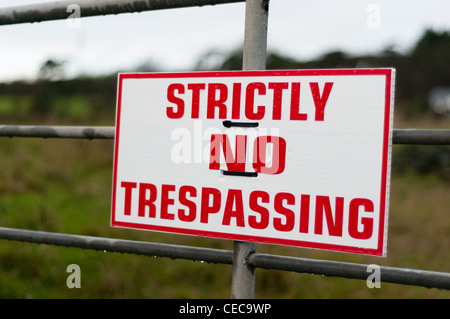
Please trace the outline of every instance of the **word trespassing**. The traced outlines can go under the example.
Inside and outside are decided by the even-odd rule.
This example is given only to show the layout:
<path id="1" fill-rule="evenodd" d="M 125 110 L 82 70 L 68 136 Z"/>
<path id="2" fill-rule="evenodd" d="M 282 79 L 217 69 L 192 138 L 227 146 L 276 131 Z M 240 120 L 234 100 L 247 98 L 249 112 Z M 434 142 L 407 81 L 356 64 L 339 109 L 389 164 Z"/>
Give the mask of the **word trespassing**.
<path id="1" fill-rule="evenodd" d="M 277 231 L 286 232 L 291 232 L 297 224 L 298 233 L 313 233 L 317 235 L 324 235 L 324 221 L 329 235 L 342 237 L 344 233 L 343 224 L 348 225 L 347 234 L 356 239 L 367 239 L 371 237 L 373 232 L 373 218 L 364 213 L 374 213 L 374 202 L 365 198 L 355 198 L 346 203 L 343 197 L 330 198 L 330 196 L 303 194 L 297 195 L 287 192 L 280 192 L 271 197 L 268 192 L 260 190 L 251 191 L 248 198 L 244 198 L 243 191 L 238 189 L 229 189 L 224 199 L 220 190 L 212 187 L 204 187 L 200 189 L 186 184 L 178 188 L 176 185 L 164 184 L 159 187 L 153 184 L 122 181 L 121 186 L 125 196 L 123 211 L 124 215 L 133 215 L 144 218 L 161 219 L 188 223 L 198 221 L 203 224 L 216 223 L 210 217 L 220 214 L 219 220 L 223 226 L 229 226 L 233 223 L 238 227 L 248 227 L 261 230 L 270 226 Z M 310 227 L 309 219 L 312 215 L 314 219 L 314 227 Z M 137 197 L 137 207 L 132 208 L 132 201 Z M 344 215 L 349 219 L 344 224 Z M 244 207 L 249 206 L 248 214 Z M 344 214 L 345 207 L 349 213 Z"/>

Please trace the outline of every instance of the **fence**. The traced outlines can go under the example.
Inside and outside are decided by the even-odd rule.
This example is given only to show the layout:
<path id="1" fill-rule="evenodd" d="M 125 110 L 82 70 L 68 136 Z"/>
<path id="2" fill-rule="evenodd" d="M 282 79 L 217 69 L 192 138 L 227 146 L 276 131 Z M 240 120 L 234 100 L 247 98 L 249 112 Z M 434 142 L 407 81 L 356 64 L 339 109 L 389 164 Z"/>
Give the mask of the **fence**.
<path id="1" fill-rule="evenodd" d="M 177 258 L 215 263 L 232 264 L 231 298 L 254 298 L 255 268 L 262 268 L 358 279 L 368 279 L 368 265 L 361 264 L 262 254 L 256 252 L 256 244 L 245 242 L 235 241 L 233 250 L 227 250 L 195 247 L 76 235 L 0 227 L 0 239 L 74 247 L 104 251 L 136 254 L 150 256 Z M 268 0 L 246 0 L 246 7 L 244 47 L 243 56 L 243 70 L 265 70 L 267 37 Z M 77 4 L 84 17 L 102 15 L 165 9 L 242 2 L 243 0 L 119 0 L 78 0 Z M 89 139 L 114 139 L 114 127 L 46 126 L 0 125 L 0 136 L 9 137 L 72 138 Z M 60 1 L 55 2 L 0 9 L 0 25 L 16 24 L 68 18 L 67 8 L 70 2 Z M 450 290 L 450 273 L 380 266 L 381 281 L 385 282 Z M 393 129 L 393 144 L 450 145 L 450 130 Z"/>

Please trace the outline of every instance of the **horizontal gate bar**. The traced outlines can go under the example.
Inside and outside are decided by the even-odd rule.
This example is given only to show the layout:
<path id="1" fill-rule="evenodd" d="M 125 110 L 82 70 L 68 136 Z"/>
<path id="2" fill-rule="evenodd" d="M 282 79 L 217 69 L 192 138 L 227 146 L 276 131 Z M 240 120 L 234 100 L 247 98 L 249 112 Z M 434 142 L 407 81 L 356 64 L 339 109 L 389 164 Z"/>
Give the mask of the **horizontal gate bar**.
<path id="1" fill-rule="evenodd" d="M 126 253 L 149 256 L 176 258 L 213 263 L 232 264 L 233 251 L 227 250 L 147 242 L 68 234 L 0 227 L 0 239 L 79 248 L 111 252 Z M 371 273 L 367 271 L 369 265 L 294 257 L 254 253 L 247 258 L 247 262 L 255 267 L 267 269 L 290 271 L 313 274 L 366 280 Z M 380 266 L 381 281 L 392 283 L 450 290 L 450 273 Z"/>
<path id="2" fill-rule="evenodd" d="M 450 145 L 450 129 L 394 129 L 393 134 L 393 144 L 411 144 L 446 145 Z"/>
<path id="3" fill-rule="evenodd" d="M 0 136 L 7 137 L 31 137 L 54 138 L 70 138 L 103 139 L 114 139 L 115 132 L 115 128 L 110 126 L 92 126 L 88 127 L 84 126 L 44 126 L 22 125 L 0 125 Z"/>
<path id="4" fill-rule="evenodd" d="M 43 126 L 21 125 L 0 125 L 0 137 L 31 137 L 54 138 L 75 138 L 98 139 L 114 139 L 115 129 L 113 126 L 93 126 L 89 127 L 85 126 Z M 434 145 L 450 145 L 450 129 L 393 129 L 393 144 L 411 144 Z"/>
<path id="5" fill-rule="evenodd" d="M 61 246 L 73 247 L 96 250 L 111 252 L 127 253 L 141 255 L 184 259 L 214 263 L 232 264 L 232 251 L 218 249 L 195 247 L 137 241 L 97 237 L 38 231 L 0 227 L 0 239 L 28 242 Z"/>
<path id="6" fill-rule="evenodd" d="M 344 262 L 331 261 L 292 257 L 253 253 L 247 258 L 247 262 L 255 267 L 267 269 L 290 271 L 313 274 L 367 280 L 369 276 L 373 273 L 373 270 L 368 270 L 368 265 Z M 436 288 L 450 290 L 450 273 L 390 267 L 380 266 L 380 281 L 399 284 L 420 286 L 430 288 Z"/>
<path id="7" fill-rule="evenodd" d="M 138 12 L 156 10 L 220 4 L 242 2 L 245 0 L 79 0 L 75 1 L 58 1 L 3 8 L 0 11 L 0 25 L 5 25 L 66 19 L 75 12 L 68 6 L 72 4 L 77 5 L 79 9 L 80 18 L 103 15 Z"/>

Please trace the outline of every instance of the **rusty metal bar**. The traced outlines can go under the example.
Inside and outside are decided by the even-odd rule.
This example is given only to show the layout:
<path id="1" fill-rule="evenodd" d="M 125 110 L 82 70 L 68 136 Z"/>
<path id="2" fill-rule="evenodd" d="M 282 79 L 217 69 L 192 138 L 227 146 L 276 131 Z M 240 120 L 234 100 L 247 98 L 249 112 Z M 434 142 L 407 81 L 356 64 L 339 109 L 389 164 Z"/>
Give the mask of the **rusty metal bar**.
<path id="1" fill-rule="evenodd" d="M 57 1 L 10 7 L 0 9 L 0 25 L 6 25 L 47 21 L 66 19 L 74 12 L 69 5 L 75 5 L 79 10 L 80 18 L 95 16 L 138 12 L 178 8 L 232 3 L 241 2 L 245 0 L 94 0 L 78 0 L 76 1 Z"/>

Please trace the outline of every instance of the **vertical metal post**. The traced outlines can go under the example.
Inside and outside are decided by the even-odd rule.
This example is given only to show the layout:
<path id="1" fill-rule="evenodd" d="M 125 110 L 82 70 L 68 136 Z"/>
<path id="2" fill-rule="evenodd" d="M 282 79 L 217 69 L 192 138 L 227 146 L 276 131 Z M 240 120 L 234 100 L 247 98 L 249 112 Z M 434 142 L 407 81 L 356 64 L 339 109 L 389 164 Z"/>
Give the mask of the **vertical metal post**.
<path id="1" fill-rule="evenodd" d="M 268 11 L 269 5 L 269 0 L 246 0 L 245 29 L 243 55 L 243 70 L 265 70 L 266 66 L 267 38 Z M 255 268 L 247 264 L 246 260 L 248 256 L 256 251 L 256 243 L 236 241 L 234 243 L 231 298 L 236 299 L 249 299 L 254 298 L 255 288 Z"/>
<path id="2" fill-rule="evenodd" d="M 243 55 L 243 63 L 242 70 L 265 70 L 266 66 L 267 40 L 268 11 L 269 7 L 269 0 L 247 0 L 246 3 L 245 26 Z"/>

